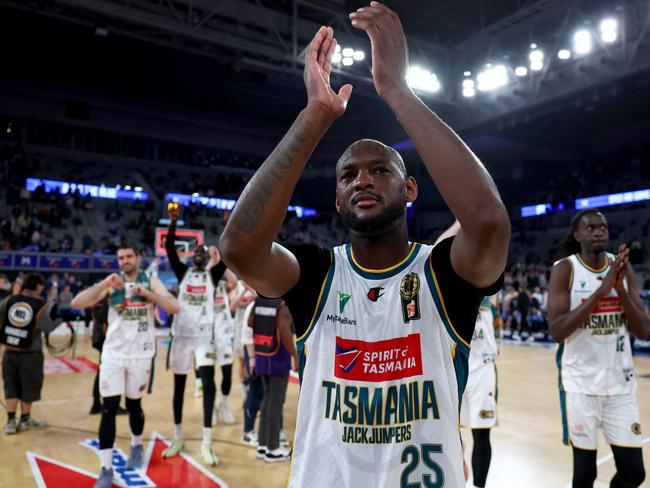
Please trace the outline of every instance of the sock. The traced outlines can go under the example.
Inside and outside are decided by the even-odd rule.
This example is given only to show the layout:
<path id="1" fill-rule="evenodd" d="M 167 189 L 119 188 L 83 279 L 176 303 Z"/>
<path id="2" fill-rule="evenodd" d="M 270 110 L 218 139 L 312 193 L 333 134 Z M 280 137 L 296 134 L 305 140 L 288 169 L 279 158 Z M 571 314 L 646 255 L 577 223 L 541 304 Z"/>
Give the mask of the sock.
<path id="1" fill-rule="evenodd" d="M 14 412 L 7 412 L 8 417 L 8 421 L 12 421 L 13 419 L 15 422 L 16 413 Z"/>
<path id="2" fill-rule="evenodd" d="M 178 440 L 179 439 L 183 439 L 182 428 L 182 424 L 175 424 L 174 427 L 174 439 Z"/>
<path id="3" fill-rule="evenodd" d="M 21 414 L 20 421 L 21 422 L 25 422 L 29 420 L 31 416 L 31 414 L 29 413 L 25 414 Z"/>
<path id="4" fill-rule="evenodd" d="M 143 442 L 142 435 L 137 435 L 131 434 L 131 446 L 142 446 L 143 444 Z"/>
<path id="5" fill-rule="evenodd" d="M 205 444 L 207 444 L 211 443 L 212 436 L 211 435 L 211 428 L 207 427 L 204 427 L 203 430 L 203 438 L 202 442 Z"/>
<path id="6" fill-rule="evenodd" d="M 112 447 L 107 449 L 103 449 L 99 450 L 99 455 L 102 469 L 103 468 L 112 468 L 112 455 L 113 451 Z"/>
<path id="7" fill-rule="evenodd" d="M 225 406 L 229 405 L 228 404 L 229 395 L 223 395 L 222 393 L 222 399 L 220 403 L 220 405 Z"/>

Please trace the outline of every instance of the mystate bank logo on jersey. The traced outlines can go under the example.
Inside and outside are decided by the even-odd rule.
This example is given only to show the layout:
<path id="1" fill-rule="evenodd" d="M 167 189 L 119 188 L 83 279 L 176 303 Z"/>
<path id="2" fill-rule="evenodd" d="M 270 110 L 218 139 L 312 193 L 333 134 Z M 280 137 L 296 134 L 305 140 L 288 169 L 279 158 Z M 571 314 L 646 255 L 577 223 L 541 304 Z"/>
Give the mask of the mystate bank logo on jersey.
<path id="1" fill-rule="evenodd" d="M 410 334 L 409 336 L 374 342 L 369 342 L 358 340 L 352 340 L 336 337 L 335 370 L 334 374 L 337 378 L 356 381 L 379 382 L 397 380 L 422 374 L 422 360 L 420 340 L 420 334 Z"/>

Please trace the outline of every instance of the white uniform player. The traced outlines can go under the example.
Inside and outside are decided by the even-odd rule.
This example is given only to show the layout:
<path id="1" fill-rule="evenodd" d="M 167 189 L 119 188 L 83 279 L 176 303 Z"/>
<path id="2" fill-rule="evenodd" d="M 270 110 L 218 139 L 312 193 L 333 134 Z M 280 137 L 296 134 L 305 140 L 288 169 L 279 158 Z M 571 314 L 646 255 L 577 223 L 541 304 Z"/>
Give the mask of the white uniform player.
<path id="1" fill-rule="evenodd" d="M 494 315 L 488 298 L 486 296 L 481 303 L 471 344 L 471 350 L 469 358 L 469 378 L 463 397 L 460 416 L 462 427 L 475 429 L 480 428 L 491 428 L 497 425 L 496 403 L 497 399 L 497 382 L 495 360 L 498 350 L 494 329 Z"/>
<path id="2" fill-rule="evenodd" d="M 626 317 L 616 290 L 612 288 L 611 292 L 603 298 L 589 316 L 586 322 L 564 341 L 558 349 L 557 360 L 560 371 L 560 393 L 565 444 L 571 444 L 579 449 L 597 450 L 597 431 L 600 426 L 608 443 L 615 446 L 630 447 L 640 447 L 642 442 L 639 410 L 635 395 L 636 381 Z M 570 309 L 574 310 L 597 290 L 610 267 L 609 261 L 602 269 L 594 269 L 586 265 L 577 253 L 566 258 L 571 265 L 572 273 L 570 288 Z M 608 258 L 613 259 L 614 255 L 608 254 Z"/>
<path id="3" fill-rule="evenodd" d="M 169 365 L 174 374 L 189 374 L 193 368 L 193 356 L 196 362 L 196 367 L 209 366 L 214 366 L 215 362 L 214 345 L 214 299 L 215 287 L 209 270 L 187 269 L 179 287 L 179 302 L 182 310 L 174 317 L 172 324 L 172 334 L 173 338 L 170 351 Z"/>
<path id="4" fill-rule="evenodd" d="M 143 285 L 147 290 L 151 290 L 149 279 L 141 271 L 135 282 L 125 282 L 123 290 L 113 290 L 109 298 L 108 327 L 101 355 L 100 380 L 100 393 L 103 398 L 124 394 L 127 398 L 136 399 L 142 397 L 149 381 L 152 359 L 155 354 L 155 336 L 153 303 L 133 294 L 133 288 L 137 285 Z M 126 280 L 122 273 L 122 279 Z"/>
<path id="5" fill-rule="evenodd" d="M 429 258 L 432 246 L 413 244 L 410 254 L 402 263 L 381 272 L 374 272 L 360 267 L 353 259 L 349 245 L 333 248 L 333 261 L 323 285 L 314 316 L 307 330 L 298 340 L 301 379 L 306 371 L 310 379 L 302 382 L 289 487 L 324 486 L 374 486 L 379 487 L 420 486 L 424 479 L 428 486 L 460 487 L 465 485 L 459 427 L 460 398 L 467 379 L 469 345 L 454 330 L 449 320 Z"/>

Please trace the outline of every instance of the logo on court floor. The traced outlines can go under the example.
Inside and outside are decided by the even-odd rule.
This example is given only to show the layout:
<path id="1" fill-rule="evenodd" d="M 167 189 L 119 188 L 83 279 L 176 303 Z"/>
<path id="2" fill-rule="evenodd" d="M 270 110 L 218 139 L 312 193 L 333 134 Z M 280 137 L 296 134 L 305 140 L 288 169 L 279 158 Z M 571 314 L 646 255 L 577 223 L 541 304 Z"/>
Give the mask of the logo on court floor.
<path id="1" fill-rule="evenodd" d="M 183 479 L 183 486 L 199 486 L 203 488 L 228 488 L 227 484 L 216 475 L 184 452 L 173 458 L 167 459 L 162 459 L 162 452 L 169 446 L 169 442 L 154 431 L 148 444 L 142 468 L 139 470 L 125 469 L 126 455 L 119 449 L 114 449 L 113 455 L 114 485 L 122 488 L 139 487 L 148 487 L 169 488 L 179 486 L 178 480 Z M 98 477 L 96 474 L 36 453 L 28 451 L 26 453 L 36 484 L 37 488 L 57 488 L 63 486 L 92 486 Z M 87 440 L 81 444 L 97 451 L 98 445 L 96 440 Z"/>

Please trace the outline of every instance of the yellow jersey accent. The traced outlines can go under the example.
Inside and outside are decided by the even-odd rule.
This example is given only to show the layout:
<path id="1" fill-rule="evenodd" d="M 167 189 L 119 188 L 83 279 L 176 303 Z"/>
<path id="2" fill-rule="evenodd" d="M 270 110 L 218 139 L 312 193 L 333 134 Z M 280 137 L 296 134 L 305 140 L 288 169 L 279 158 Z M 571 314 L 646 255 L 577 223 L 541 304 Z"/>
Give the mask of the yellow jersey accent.
<path id="1" fill-rule="evenodd" d="M 353 252 L 351 245 L 350 247 L 350 255 L 355 265 L 360 269 L 365 272 L 372 273 L 382 273 L 389 272 L 397 268 L 406 262 L 411 256 L 416 248 L 416 246 L 414 242 L 410 243 L 410 248 L 409 252 L 405 258 L 396 264 L 390 267 L 382 269 L 374 269 L 366 268 L 360 265 L 355 258 Z"/>

